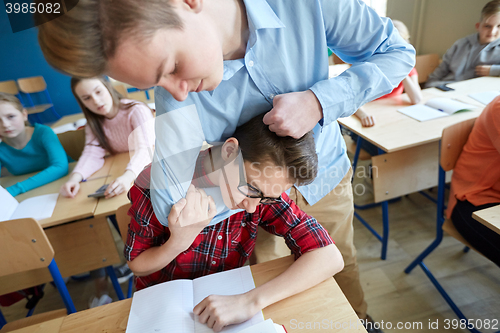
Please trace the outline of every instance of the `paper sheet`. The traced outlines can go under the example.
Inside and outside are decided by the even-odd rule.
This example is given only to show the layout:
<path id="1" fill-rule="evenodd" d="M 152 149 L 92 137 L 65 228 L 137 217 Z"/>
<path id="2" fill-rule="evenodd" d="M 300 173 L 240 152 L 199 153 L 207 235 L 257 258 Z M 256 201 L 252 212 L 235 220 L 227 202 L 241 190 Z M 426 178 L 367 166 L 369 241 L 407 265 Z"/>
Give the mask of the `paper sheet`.
<path id="1" fill-rule="evenodd" d="M 407 107 L 397 110 L 400 112 L 410 117 L 419 121 L 425 121 L 437 118 L 448 116 L 448 114 L 442 111 L 440 111 L 425 105 L 415 105 Z"/>
<path id="2" fill-rule="evenodd" d="M 193 280 L 176 280 L 156 285 L 137 292 L 133 296 L 132 305 L 127 326 L 126 333 L 172 332 L 185 333 L 214 333 L 207 325 L 198 322 L 193 313 L 193 307 L 210 294 L 229 295 L 240 294 L 255 288 L 251 271 L 249 266 L 236 269 L 209 275 Z M 221 330 L 227 333 L 238 332 L 265 320 L 260 312 L 247 322 L 237 325 L 232 325 Z"/>
<path id="3" fill-rule="evenodd" d="M 0 221 L 3 221 L 10 220 L 12 215 L 18 206 L 19 204 L 17 200 L 2 186 L 0 184 Z"/>
<path id="4" fill-rule="evenodd" d="M 482 92 L 469 94 L 469 98 L 470 97 L 478 101 L 483 104 L 487 105 L 488 104 L 495 98 L 499 95 L 500 95 L 500 92 L 498 91 L 485 91 L 487 92 Z"/>
<path id="5" fill-rule="evenodd" d="M 55 208 L 59 194 L 55 193 L 53 194 L 48 194 L 30 198 L 26 199 L 20 203 L 16 210 L 11 217 L 11 219 L 28 218 L 33 218 L 37 220 L 42 220 L 51 217 Z"/>

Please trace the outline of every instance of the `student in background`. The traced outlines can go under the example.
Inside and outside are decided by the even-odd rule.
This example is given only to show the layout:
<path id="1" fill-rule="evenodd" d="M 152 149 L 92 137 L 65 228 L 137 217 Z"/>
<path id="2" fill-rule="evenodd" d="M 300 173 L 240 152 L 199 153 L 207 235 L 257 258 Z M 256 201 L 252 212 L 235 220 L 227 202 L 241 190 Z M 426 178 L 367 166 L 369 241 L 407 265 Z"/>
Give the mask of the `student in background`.
<path id="1" fill-rule="evenodd" d="M 74 198 L 79 190 L 81 181 L 88 178 L 103 166 L 106 153 L 114 154 L 133 151 L 133 155 L 123 173 L 107 186 L 104 198 L 110 198 L 118 195 L 126 191 L 137 176 L 151 160 L 154 139 L 153 116 L 150 108 L 141 102 L 125 99 L 103 78 L 82 79 L 72 78 L 71 83 L 72 92 L 80 105 L 88 123 L 85 128 L 86 144 L 83 152 L 68 181 L 61 187 L 60 192 L 64 196 Z M 90 308 L 109 303 L 113 301 L 107 292 L 108 284 L 104 268 L 91 272 L 91 277 L 95 280 L 96 294 L 89 302 Z M 126 264 L 115 269 L 117 277 L 121 280 L 125 280 L 133 274 Z"/>
<path id="2" fill-rule="evenodd" d="M 500 0 L 494 0 L 487 3 L 483 8 L 481 14 L 480 22 L 476 23 L 476 29 L 478 32 L 456 41 L 453 45 L 444 55 L 441 63 L 429 77 L 425 87 L 434 87 L 457 81 L 460 81 L 482 76 L 500 76 Z"/>
<path id="3" fill-rule="evenodd" d="M 60 192 L 63 196 L 74 198 L 79 190 L 79 183 L 83 180 L 88 178 L 103 166 L 106 153 L 113 155 L 119 153 L 135 151 L 123 174 L 116 178 L 108 187 L 105 193 L 107 199 L 125 192 L 144 167 L 151 162 L 152 148 L 154 143 L 153 116 L 151 110 L 142 102 L 124 99 L 111 85 L 105 78 L 82 79 L 72 78 L 71 83 L 71 89 L 81 108 L 87 120 L 87 124 L 85 128 L 86 142 L 84 150 L 68 181 L 61 188 Z M 135 147 L 129 147 L 132 142 Z"/>
<path id="4" fill-rule="evenodd" d="M 500 204 L 500 96 L 487 106 L 478 117 L 453 171 L 447 215 L 452 221 L 458 231 L 472 246 L 500 267 L 500 235 L 477 221 L 472 216 L 472 212 Z"/>
<path id="5" fill-rule="evenodd" d="M 263 123 L 261 114 L 238 128 L 234 134 L 221 145 L 215 146 L 201 153 L 198 159 L 193 185 L 188 189 L 186 197 L 175 204 L 168 216 L 168 227 L 161 225 L 153 211 L 150 196 L 150 168 L 146 168 L 137 179 L 129 194 L 132 204 L 130 211 L 131 219 L 127 241 L 124 251 L 130 266 L 136 275 L 136 287 L 141 289 L 166 281 L 178 279 L 190 279 L 243 266 L 254 251 L 258 226 L 269 232 L 284 238 L 288 247 L 295 255 L 296 261 L 284 273 L 265 284 L 244 294 L 230 296 L 210 295 L 194 307 L 193 311 L 201 321 L 217 332 L 227 325 L 243 322 L 268 305 L 312 287 L 342 270 L 343 266 L 342 256 L 325 229 L 313 218 L 304 213 L 284 192 L 294 185 L 304 185 L 313 181 L 317 174 L 317 158 L 312 131 L 299 139 L 277 136 Z M 210 187 L 219 186 L 226 205 L 232 209 L 245 209 L 216 224 L 209 224 L 216 212 L 214 200 L 198 187 Z"/>
<path id="6" fill-rule="evenodd" d="M 402 81 L 392 92 L 379 98 L 380 99 L 388 98 L 400 95 L 405 91 L 410 99 L 411 104 L 418 104 L 422 99 L 422 95 L 420 86 L 418 82 L 418 73 L 414 67 L 409 74 Z M 366 113 L 362 106 L 353 114 L 361 121 L 362 127 L 370 127 L 375 125 L 375 117 Z M 398 20 L 393 20 L 394 25 L 403 39 L 409 43 L 410 43 L 410 34 L 405 24 Z M 357 134 L 353 139 L 353 140 L 357 140 Z M 371 155 L 377 155 L 375 153 Z"/>
<path id="7" fill-rule="evenodd" d="M 67 156 L 59 140 L 50 127 L 36 123 L 33 127 L 25 125 L 28 114 L 18 99 L 13 95 L 0 92 L 0 169 L 4 166 L 11 175 L 19 175 L 36 172 L 39 172 L 31 177 L 23 181 L 6 188 L 11 195 L 15 196 L 46 184 L 65 176 L 68 172 L 68 161 Z"/>

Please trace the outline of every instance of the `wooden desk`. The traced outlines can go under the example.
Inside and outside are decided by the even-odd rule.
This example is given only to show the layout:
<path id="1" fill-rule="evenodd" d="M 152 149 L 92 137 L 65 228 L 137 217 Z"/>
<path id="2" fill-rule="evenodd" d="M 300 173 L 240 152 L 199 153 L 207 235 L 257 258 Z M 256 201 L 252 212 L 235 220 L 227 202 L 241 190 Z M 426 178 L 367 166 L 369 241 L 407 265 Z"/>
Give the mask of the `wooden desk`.
<path id="1" fill-rule="evenodd" d="M 72 123 L 74 123 L 79 120 L 85 118 L 85 117 L 82 112 L 74 114 L 65 116 L 64 116 L 56 122 L 49 127 L 54 128 L 61 126 Z"/>
<path id="2" fill-rule="evenodd" d="M 92 217 L 96 208 L 98 201 L 95 199 L 87 198 L 87 195 L 92 193 L 105 183 L 105 178 L 101 178 L 79 184 L 81 189 L 75 198 L 66 198 L 60 195 L 58 198 L 53 214 L 50 218 L 38 221 L 45 228 L 61 224 L 66 222 L 73 221 L 85 218 Z M 76 165 L 76 162 L 69 164 L 69 171 L 68 175 L 46 185 L 39 187 L 15 197 L 19 202 L 32 197 L 52 193 L 58 193 L 61 186 L 68 181 L 71 172 Z M 24 180 L 35 174 L 35 173 L 25 175 L 4 177 L 0 178 L 0 185 L 7 187 Z M 111 159 L 106 159 L 104 166 L 91 177 L 105 176 L 109 173 L 113 160 Z"/>
<path id="3" fill-rule="evenodd" d="M 113 215 L 115 214 L 117 209 L 123 205 L 129 203 L 127 195 L 128 190 L 123 193 L 119 195 L 109 199 L 101 198 L 98 201 L 97 206 L 94 212 L 94 217 L 98 218 Z M 109 184 L 124 173 L 126 167 L 130 160 L 130 156 L 128 152 L 119 154 L 109 157 L 113 162 L 111 167 L 109 171 L 109 175 L 106 179 L 104 183 Z"/>
<path id="4" fill-rule="evenodd" d="M 352 330 L 335 328 L 335 323 L 344 323 L 359 322 L 355 313 L 333 278 L 331 278 L 308 290 L 271 305 L 263 310 L 264 318 L 271 318 L 275 323 L 283 324 L 288 332 L 296 332 L 303 331 L 303 329 L 291 329 L 300 323 L 319 322 L 328 321 L 332 327 L 327 330 L 323 329 L 311 329 L 306 332 L 339 332 L 343 331 L 356 332 L 367 332 L 360 323 L 357 328 Z M 128 299 L 116 302 L 93 309 L 78 312 L 65 317 L 60 332 L 68 333 L 87 332 L 105 332 L 109 333 L 120 332 L 125 332 L 132 300 Z M 294 257 L 290 256 L 252 266 L 251 268 L 256 286 L 261 285 L 283 272 L 293 261 Z"/>
<path id="5" fill-rule="evenodd" d="M 376 235 L 383 243 L 381 259 L 385 259 L 388 240 L 389 227 L 388 223 L 388 200 L 437 186 L 438 178 L 439 141 L 444 128 L 464 120 L 477 118 L 484 108 L 482 104 L 469 97 L 468 94 L 483 91 L 500 90 L 500 77 L 483 77 L 459 82 L 448 85 L 456 90 L 447 93 L 434 88 L 422 90 L 423 102 L 436 97 L 444 97 L 453 98 L 469 104 L 476 105 L 477 109 L 427 121 L 420 122 L 397 111 L 397 109 L 411 105 L 409 97 L 405 94 L 392 98 L 388 98 L 368 103 L 363 107 L 366 112 L 375 116 L 376 120 L 376 125 L 372 127 L 362 127 L 361 122 L 354 116 L 337 120 L 340 124 L 376 146 L 382 149 L 385 153 L 372 157 L 373 186 L 374 202 L 382 204 L 384 232 L 382 236 Z M 446 178 L 451 179 L 451 171 Z M 362 218 L 356 213 L 356 218 Z"/>
<path id="6" fill-rule="evenodd" d="M 499 205 L 477 211 L 472 214 L 473 218 L 489 228 L 499 234 L 500 234 L 500 205 Z"/>
<path id="7" fill-rule="evenodd" d="M 432 88 L 422 90 L 423 102 L 436 97 L 444 97 L 453 98 L 479 107 L 473 111 L 464 112 L 423 122 L 420 122 L 397 111 L 399 108 L 410 106 L 409 97 L 405 94 L 392 98 L 384 99 L 368 103 L 363 107 L 366 112 L 375 116 L 376 120 L 376 125 L 372 127 L 363 127 L 358 119 L 354 116 L 339 119 L 339 123 L 385 151 L 389 153 L 433 142 L 440 141 L 442 130 L 446 127 L 464 120 L 478 117 L 485 106 L 469 97 L 468 94 L 483 91 L 500 90 L 500 77 L 483 77 L 470 80 L 449 84 L 455 91 L 445 92 Z"/>
<path id="8" fill-rule="evenodd" d="M 10 333 L 54 333 L 59 332 L 60 329 L 64 319 L 64 317 L 60 317 L 60 318 L 53 319 L 45 322 L 18 329 L 13 331 L 10 331 Z"/>
<path id="9" fill-rule="evenodd" d="M 98 200 L 87 196 L 105 183 L 105 177 L 82 183 L 78 195 L 73 199 L 59 196 L 52 217 L 39 221 L 46 233 L 55 251 L 55 259 L 63 276 L 70 276 L 118 263 L 121 259 L 116 248 L 112 234 L 107 221 L 105 217 L 93 218 L 94 212 L 97 206 Z M 0 285 L 13 291 L 52 281 L 50 273 L 45 268 L 0 278 Z M 51 193 L 58 193 L 60 188 L 68 179 L 70 175 L 15 197 L 19 201 L 35 196 Z M 28 178 L 31 174 L 26 175 L 0 178 L 0 184 L 5 187 Z M 103 167 L 91 177 L 104 176 L 108 174 L 114 158 L 107 158 Z M 70 163 L 70 173 L 74 167 L 76 163 Z"/>

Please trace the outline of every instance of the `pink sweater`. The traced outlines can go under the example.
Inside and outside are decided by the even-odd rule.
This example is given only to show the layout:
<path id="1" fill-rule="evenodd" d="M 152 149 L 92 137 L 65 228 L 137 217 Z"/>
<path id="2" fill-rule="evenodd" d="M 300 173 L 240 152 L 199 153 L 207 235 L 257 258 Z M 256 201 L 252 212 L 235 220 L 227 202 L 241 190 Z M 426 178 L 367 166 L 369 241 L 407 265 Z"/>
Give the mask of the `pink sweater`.
<path id="1" fill-rule="evenodd" d="M 106 118 L 103 122 L 103 130 L 109 143 L 116 152 L 121 153 L 130 151 L 132 156 L 125 170 L 130 170 L 137 176 L 147 164 L 151 163 L 152 157 L 154 150 L 154 118 L 150 109 L 141 102 L 127 109 L 120 109 L 116 116 L 110 120 Z M 105 149 L 99 146 L 98 140 L 90 129 L 88 124 L 85 128 L 86 140 L 86 144 L 83 152 L 73 172 L 79 172 L 85 180 L 104 165 L 104 157 L 106 153 Z M 125 104 L 132 102 L 132 100 L 123 99 L 122 102 Z"/>

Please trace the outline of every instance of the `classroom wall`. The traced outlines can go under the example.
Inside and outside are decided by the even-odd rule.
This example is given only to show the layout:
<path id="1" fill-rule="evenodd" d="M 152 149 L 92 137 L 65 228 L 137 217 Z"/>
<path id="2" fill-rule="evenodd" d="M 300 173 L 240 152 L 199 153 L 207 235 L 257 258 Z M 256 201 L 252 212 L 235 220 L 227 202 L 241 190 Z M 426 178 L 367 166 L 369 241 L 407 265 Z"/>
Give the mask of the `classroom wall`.
<path id="1" fill-rule="evenodd" d="M 61 116 L 76 113 L 81 111 L 71 92 L 69 84 L 70 78 L 56 71 L 45 61 L 37 40 L 37 30 L 34 28 L 16 33 L 12 33 L 7 15 L 5 11 L 3 3 L 0 3 L 0 81 L 10 80 L 25 77 L 37 76 L 42 75 L 46 81 L 50 95 L 57 111 Z M 47 122 L 56 120 L 49 110 L 42 115 L 42 121 Z"/>
<path id="2" fill-rule="evenodd" d="M 410 30 L 411 38 L 411 42 L 415 47 L 418 54 L 438 53 L 441 57 L 446 51 L 456 40 L 476 32 L 475 23 L 479 21 L 481 9 L 490 0 L 387 0 L 387 16 L 404 22 Z"/>

